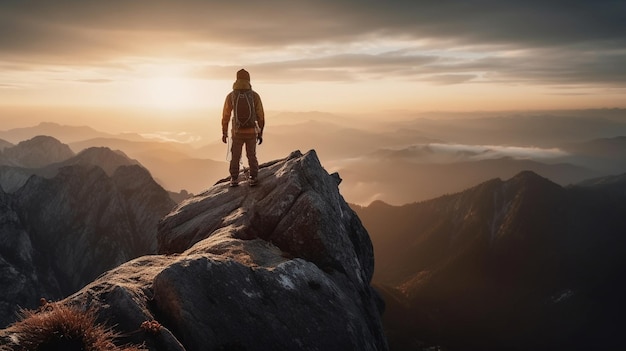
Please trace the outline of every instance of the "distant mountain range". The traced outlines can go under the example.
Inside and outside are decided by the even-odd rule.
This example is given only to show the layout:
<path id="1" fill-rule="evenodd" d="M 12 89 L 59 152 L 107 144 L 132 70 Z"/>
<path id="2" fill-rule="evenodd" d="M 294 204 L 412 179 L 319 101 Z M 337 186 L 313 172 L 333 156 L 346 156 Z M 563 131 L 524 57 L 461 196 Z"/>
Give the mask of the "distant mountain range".
<path id="1" fill-rule="evenodd" d="M 35 126 L 11 129 L 4 131 L 0 131 L 0 138 L 8 142 L 15 144 L 32 138 L 41 135 L 50 136 L 67 143 L 96 138 L 101 137 L 110 137 L 113 135 L 98 131 L 86 126 L 72 126 L 62 125 L 55 123 L 47 122 L 43 122 Z"/>
<path id="2" fill-rule="evenodd" d="M 432 345 L 442 345 L 451 350 L 560 350 L 621 349 L 621 331 L 625 325 L 622 314 L 626 307 L 623 298 L 626 286 L 622 281 L 626 268 L 626 175 L 594 180 L 578 186 L 562 187 L 527 170 L 506 181 L 493 179 L 459 193 L 405 206 L 391 206 L 378 201 L 367 207 L 353 206 L 370 234 L 375 248 L 376 266 L 374 281 L 378 283 L 388 305 L 385 319 L 392 349 L 406 349 L 409 345 L 425 341 Z"/>
<path id="3" fill-rule="evenodd" d="M 445 163 L 421 163 L 406 159 L 392 158 L 380 158 L 374 156 L 353 160 L 337 170 L 345 181 L 342 185 L 342 192 L 355 201 L 362 204 L 367 204 L 377 200 L 384 199 L 394 204 L 403 204 L 435 198 L 442 195 L 461 191 L 492 177 L 509 178 L 524 170 L 530 170 L 564 185 L 580 182 L 586 179 L 599 176 L 601 172 L 567 163 L 548 164 L 527 159 L 517 159 L 509 157 L 471 161 L 460 161 Z"/>
<path id="4" fill-rule="evenodd" d="M 88 165 L 100 167 L 111 177 L 118 167 L 128 165 L 138 165 L 138 162 L 129 158 L 120 151 L 114 151 L 105 147 L 94 147 L 88 148 L 76 154 L 65 144 L 52 137 L 46 136 L 37 136 L 31 139 L 21 142 L 17 145 L 7 148 L 0 154 L 4 157 L 0 160 L 0 186 L 7 192 L 13 192 L 20 188 L 33 175 L 50 178 L 55 176 L 61 168 L 72 165 Z"/>
<path id="5" fill-rule="evenodd" d="M 34 127 L 20 128 L 0 132 L 0 151 L 0 165 L 6 165 L 29 168 L 33 168 L 64 160 L 73 153 L 79 153 L 85 149 L 105 147 L 114 150 L 123 150 L 123 154 L 135 160 L 150 170 L 156 180 L 163 186 L 176 194 L 182 190 L 192 192 L 200 192 L 228 174 L 228 166 L 226 162 L 220 161 L 215 161 L 197 154 L 191 146 L 183 143 L 157 141 L 145 138 L 137 134 L 127 133 L 114 135 L 97 131 L 88 127 L 63 126 L 53 123 L 42 123 Z M 27 142 L 37 144 L 42 144 L 37 139 L 45 137 L 56 140 L 58 144 L 66 148 L 66 155 L 50 158 L 52 152 L 56 150 L 58 145 L 42 149 L 47 151 L 43 154 L 26 145 L 12 144 Z M 11 156 L 16 152 L 20 152 L 31 157 L 43 157 L 39 164 L 33 163 L 15 162 L 15 157 Z M 9 171 L 15 179 L 15 170 L 4 171 L 4 175 Z M 220 158 L 224 158 L 225 152 Z"/>
<path id="6" fill-rule="evenodd" d="M 456 192 L 495 177 L 508 178 L 524 170 L 530 170 L 563 186 L 587 179 L 618 174 L 626 172 L 626 119 L 623 109 L 544 113 L 479 113 L 462 117 L 426 118 L 426 114 L 410 120 L 401 120 L 382 116 L 378 119 L 362 119 L 318 112 L 302 113 L 282 113 L 269 117 L 263 144 L 257 148 L 260 161 L 282 158 L 286 150 L 304 150 L 315 149 L 327 169 L 332 172 L 338 171 L 344 180 L 341 185 L 342 194 L 349 202 L 365 205 L 377 200 L 397 205 L 421 201 Z M 145 134 L 122 133 L 113 135 L 85 127 L 63 126 L 52 123 L 42 123 L 36 126 L 0 132 L 0 149 L 10 149 L 18 143 L 40 135 L 49 135 L 68 145 L 74 153 L 93 147 L 105 147 L 122 152 L 148 169 L 158 183 L 170 191 L 199 193 L 228 175 L 228 145 L 222 143 L 218 135 L 205 136 L 212 127 L 204 131 L 205 139 L 186 143 L 150 138 Z M 10 164 L 0 151 L 0 164 Z M 18 177 L 14 169 L 7 177 Z M 241 163 L 246 164 L 245 155 Z"/>

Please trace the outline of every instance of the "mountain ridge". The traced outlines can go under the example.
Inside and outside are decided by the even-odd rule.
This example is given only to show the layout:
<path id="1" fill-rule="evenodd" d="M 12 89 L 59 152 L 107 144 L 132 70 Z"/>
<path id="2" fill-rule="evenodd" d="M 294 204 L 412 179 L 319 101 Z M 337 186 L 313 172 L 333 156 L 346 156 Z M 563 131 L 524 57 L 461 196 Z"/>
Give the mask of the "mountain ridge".
<path id="1" fill-rule="evenodd" d="M 79 289 L 105 271 L 138 256 L 156 252 L 156 237 L 150 234 L 156 230 L 159 219 L 174 206 L 169 194 L 154 181 L 146 170 L 136 165 L 119 167 L 113 175 L 107 175 L 103 169 L 94 165 L 72 165 L 59 168 L 59 173 L 50 179 L 33 174 L 15 193 L 0 192 L 0 234 L 3 243 L 0 249 L 0 276 L 8 283 L 0 285 L 0 325 L 4 326 L 15 320 L 17 307 L 35 308 L 42 296 L 52 300 L 59 299 Z"/>
<path id="2" fill-rule="evenodd" d="M 493 179 L 461 192 L 422 202 L 396 207 L 379 203 L 371 208 L 353 206 L 369 232 L 376 248 L 377 270 L 373 281 L 395 290 L 384 290 L 384 297 L 404 296 L 400 307 L 395 304 L 393 320 L 386 320 L 386 325 L 394 325 L 403 342 L 413 342 L 418 335 L 424 340 L 457 350 L 477 349 L 496 350 L 512 347 L 513 340 L 522 349 L 548 350 L 558 346 L 573 349 L 588 349 L 595 343 L 611 348 L 619 343 L 616 334 L 605 335 L 605 330 L 614 330 L 620 324 L 612 311 L 626 306 L 618 299 L 626 287 L 615 283 L 626 269 L 625 246 L 626 221 L 622 218 L 626 207 L 626 184 L 620 176 L 610 189 L 602 186 L 561 186 L 528 170 L 507 180 Z"/>

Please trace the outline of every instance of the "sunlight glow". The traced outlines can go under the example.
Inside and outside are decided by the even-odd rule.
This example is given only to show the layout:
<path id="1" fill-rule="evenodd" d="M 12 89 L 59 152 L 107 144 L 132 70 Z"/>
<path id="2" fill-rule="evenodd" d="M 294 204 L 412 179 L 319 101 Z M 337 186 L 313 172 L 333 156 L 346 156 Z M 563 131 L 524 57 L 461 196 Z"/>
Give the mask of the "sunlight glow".
<path id="1" fill-rule="evenodd" d="M 191 80 L 187 79 L 166 77 L 158 77 L 160 78 L 149 79 L 141 84 L 144 88 L 143 95 L 140 100 L 154 107 L 164 109 L 176 109 L 188 107 L 196 104 L 195 98 L 196 92 Z"/>
<path id="2" fill-rule="evenodd" d="M 201 78 L 193 77 L 190 73 L 196 66 L 187 62 L 164 62 L 160 63 L 140 64 L 135 67 L 137 75 L 127 82 L 127 89 L 119 91 L 119 100 L 123 104 L 158 110 L 171 111 L 178 111 L 201 108 L 214 107 L 223 102 L 223 82 Z"/>

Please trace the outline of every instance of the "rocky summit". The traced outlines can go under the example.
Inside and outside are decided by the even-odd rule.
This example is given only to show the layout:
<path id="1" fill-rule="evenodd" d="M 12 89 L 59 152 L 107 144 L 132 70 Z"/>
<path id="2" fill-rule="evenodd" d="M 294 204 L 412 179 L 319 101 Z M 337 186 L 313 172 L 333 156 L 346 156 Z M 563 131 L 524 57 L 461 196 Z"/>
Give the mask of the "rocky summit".
<path id="1" fill-rule="evenodd" d="M 140 257 L 111 270 L 60 303 L 95 311 L 98 320 L 113 326 L 123 337 L 119 342 L 141 344 L 151 350 L 388 350 L 380 319 L 383 303 L 370 285 L 374 269 L 373 250 L 369 235 L 354 212 L 343 199 L 338 190 L 340 179 L 337 174 L 329 175 L 322 167 L 314 151 L 302 155 L 298 150 L 284 159 L 261 165 L 258 185 L 252 188 L 244 181 L 237 187 L 230 187 L 227 181 L 221 181 L 203 193 L 183 202 L 161 220 L 157 233 L 159 254 Z M 3 331 L 5 343 L 19 342 L 19 337 L 8 330 Z M 145 321 L 157 328 L 141 328 Z"/>

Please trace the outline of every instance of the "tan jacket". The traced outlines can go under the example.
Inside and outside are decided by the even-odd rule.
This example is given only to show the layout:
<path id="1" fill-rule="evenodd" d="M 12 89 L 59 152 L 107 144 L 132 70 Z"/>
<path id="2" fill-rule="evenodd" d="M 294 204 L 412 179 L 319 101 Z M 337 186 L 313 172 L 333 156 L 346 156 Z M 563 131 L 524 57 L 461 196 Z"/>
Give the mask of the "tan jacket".
<path id="1" fill-rule="evenodd" d="M 241 136 L 251 136 L 257 134 L 262 137 L 262 135 L 265 123 L 263 106 L 259 94 L 253 91 L 254 105 L 259 129 L 258 134 L 255 128 L 241 128 L 236 131 L 236 135 Z M 227 95 L 224 103 L 222 119 L 222 133 L 226 136 L 228 131 L 228 127 L 233 109 L 231 96 L 232 92 Z M 242 89 L 251 89 L 251 85 L 248 81 L 238 79 L 233 85 L 233 90 Z M 230 131 L 235 137 L 235 133 L 234 129 Z"/>

